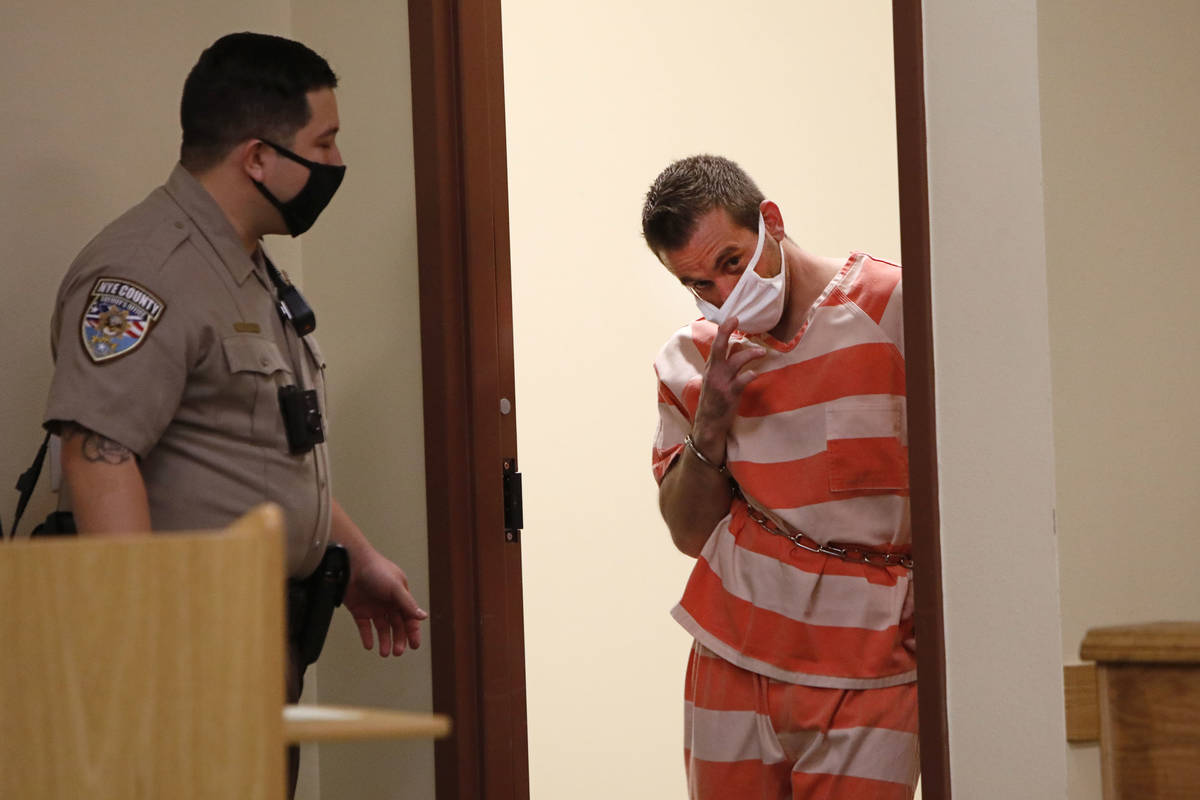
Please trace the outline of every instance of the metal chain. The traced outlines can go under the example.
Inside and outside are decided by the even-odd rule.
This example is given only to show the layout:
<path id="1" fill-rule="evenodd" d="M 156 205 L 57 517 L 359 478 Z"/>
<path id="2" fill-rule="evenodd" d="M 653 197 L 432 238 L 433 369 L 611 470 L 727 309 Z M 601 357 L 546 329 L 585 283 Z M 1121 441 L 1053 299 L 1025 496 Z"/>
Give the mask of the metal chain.
<path id="1" fill-rule="evenodd" d="M 749 502 L 737 487 L 734 492 L 746 503 L 749 517 L 768 532 L 786 538 L 796 546 L 804 550 L 834 557 L 844 561 L 880 567 L 900 566 L 909 569 L 913 568 L 913 560 L 910 555 L 880 552 L 849 544 L 841 544 L 833 542 L 821 544 L 799 530 L 785 530 L 781 528 L 763 512 Z"/>

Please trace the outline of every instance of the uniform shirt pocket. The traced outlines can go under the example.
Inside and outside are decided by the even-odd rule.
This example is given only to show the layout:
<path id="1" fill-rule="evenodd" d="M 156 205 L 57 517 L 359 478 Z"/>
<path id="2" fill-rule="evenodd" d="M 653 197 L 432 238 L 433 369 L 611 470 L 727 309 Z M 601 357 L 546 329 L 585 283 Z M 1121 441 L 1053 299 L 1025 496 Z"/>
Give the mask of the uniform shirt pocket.
<path id="1" fill-rule="evenodd" d="M 239 419 L 228 419 L 226 424 L 240 431 L 257 445 L 287 449 L 278 396 L 279 387 L 295 383 L 292 368 L 275 342 L 259 335 L 243 334 L 223 338 L 222 345 L 231 375 L 232 405 L 240 409 Z"/>
<path id="2" fill-rule="evenodd" d="M 829 470 L 829 487 L 831 492 L 908 490 L 909 486 L 905 398 L 893 395 L 873 395 L 842 398 L 828 404 L 826 408 L 826 440 Z"/>
<path id="3" fill-rule="evenodd" d="M 275 342 L 257 335 L 244 334 L 223 338 L 223 347 L 231 373 L 242 373 L 246 372 L 270 375 L 281 372 L 291 375 L 292 371 Z"/>

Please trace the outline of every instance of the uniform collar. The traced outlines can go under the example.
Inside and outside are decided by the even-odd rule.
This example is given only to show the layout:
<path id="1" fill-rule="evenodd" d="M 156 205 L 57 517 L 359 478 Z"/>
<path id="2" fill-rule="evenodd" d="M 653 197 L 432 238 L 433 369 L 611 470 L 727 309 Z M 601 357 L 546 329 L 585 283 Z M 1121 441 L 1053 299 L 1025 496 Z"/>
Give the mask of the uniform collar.
<path id="1" fill-rule="evenodd" d="M 197 179 L 180 164 L 175 165 L 164 188 L 210 244 L 238 284 L 243 284 L 255 268 L 255 262 L 245 250 L 233 226 L 214 199 Z"/>

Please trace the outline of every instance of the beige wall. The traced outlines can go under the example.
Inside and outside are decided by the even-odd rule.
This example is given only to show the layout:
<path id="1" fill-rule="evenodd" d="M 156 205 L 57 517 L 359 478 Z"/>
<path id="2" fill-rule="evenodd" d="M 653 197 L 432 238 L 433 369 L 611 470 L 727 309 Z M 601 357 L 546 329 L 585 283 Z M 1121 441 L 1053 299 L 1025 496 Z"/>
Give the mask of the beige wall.
<path id="1" fill-rule="evenodd" d="M 1043 142 L 1057 480 L 1057 521 L 1060 540 L 1064 663 L 1078 663 L 1079 644 L 1089 627 L 1164 619 L 1200 619 L 1200 594 L 1195 591 L 1195 564 L 1200 558 L 1200 496 L 1195 487 L 1195 464 L 1200 462 L 1200 427 L 1192 416 L 1200 384 L 1200 330 L 1193 307 L 1200 296 L 1200 273 L 1194 266 L 1200 210 L 1200 107 L 1195 100 L 1200 61 L 1193 34 L 1200 25 L 1200 6 L 1190 0 L 1154 0 L 1140 4 L 1039 0 Z M 1070 747 L 1071 798 L 1099 797 L 1101 779 L 1096 746 Z"/>
<path id="2" fill-rule="evenodd" d="M 406 6 L 388 3 L 258 0 L 250 3 L 215 0 L 196 7 L 136 0 L 104 5 L 20 1 L 8 4 L 0 36 L 0 101 L 9 133 L 0 160 L 4 213 L 0 214 L 0 251 L 9 300 L 0 327 L 3 388 L 0 401 L 0 516 L 9 524 L 16 495 L 7 489 L 34 454 L 50 371 L 48 322 L 58 281 L 75 254 L 101 227 L 164 181 L 178 156 L 178 98 L 185 76 L 202 49 L 225 32 L 251 30 L 300 37 L 326 56 L 344 81 L 339 96 L 344 132 L 339 138 L 349 169 L 345 184 L 321 222 L 301 241 L 275 237 L 267 244 L 276 260 L 298 278 L 318 314 L 322 347 L 329 362 L 335 491 L 380 549 L 406 567 L 418 598 L 427 602 L 423 456 Z M 306 753 L 299 798 L 327 797 L 433 798 L 432 748 L 429 744 L 324 745 L 319 773 L 316 748 Z M 431 706 L 428 647 L 397 661 L 363 653 L 350 619 L 338 615 L 318 674 L 309 671 L 309 694 L 327 702 L 358 702 L 419 709 Z M 54 502 L 44 481 L 26 520 L 42 517 Z"/>
<path id="3" fill-rule="evenodd" d="M 1053 524 L 1054 476 L 1043 215 L 1035 0 L 1003 1 L 927 0 L 923 3 L 939 484 L 943 571 L 950 767 L 955 798 L 1063 798 L 1066 786 L 1056 547 Z"/>
<path id="4" fill-rule="evenodd" d="M 859 248 L 899 261 L 890 6 L 885 0 L 853 4 L 784 0 L 732 6 L 712 1 L 581 4 L 528 0 L 503 4 L 518 423 L 525 496 L 524 571 L 532 800 L 685 796 L 682 766 L 682 686 L 690 639 L 667 614 L 679 597 L 692 561 L 674 550 L 658 513 L 648 456 L 657 416 L 652 358 L 670 332 L 698 315 L 689 296 L 654 259 L 640 240 L 640 207 L 648 184 L 670 160 L 704 150 L 724 154 L 740 162 L 782 210 L 788 234 L 803 247 L 834 256 Z"/>
<path id="5" fill-rule="evenodd" d="M 406 570 L 415 596 L 428 608 L 423 421 L 407 5 L 369 0 L 293 0 L 293 34 L 327 57 L 339 75 L 340 148 L 348 169 L 344 185 L 319 224 L 304 237 L 305 289 L 318 312 L 319 334 L 329 366 L 334 492 L 374 544 Z M 364 652 L 350 616 L 338 613 L 320 662 L 317 697 L 321 702 L 423 710 L 432 710 L 432 679 L 428 624 L 422 648 L 395 660 Z M 423 740 L 320 745 L 320 796 L 331 798 L 430 800 L 434 797 L 433 744 Z"/>

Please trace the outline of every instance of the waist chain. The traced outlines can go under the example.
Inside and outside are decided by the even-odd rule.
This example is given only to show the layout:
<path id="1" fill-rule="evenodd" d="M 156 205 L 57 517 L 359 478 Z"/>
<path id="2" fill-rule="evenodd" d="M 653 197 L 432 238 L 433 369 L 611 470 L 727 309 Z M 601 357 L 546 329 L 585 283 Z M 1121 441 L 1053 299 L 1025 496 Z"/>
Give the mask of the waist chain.
<path id="1" fill-rule="evenodd" d="M 793 545 L 807 551 L 829 556 L 852 563 L 858 563 L 880 567 L 898 566 L 912 570 L 914 562 L 911 555 L 878 551 L 851 544 L 842 544 L 835 542 L 821 543 L 806 534 L 801 530 L 782 525 L 771 518 L 747 498 L 738 485 L 733 483 L 733 495 L 746 503 L 748 516 L 767 532 L 788 539 Z"/>

